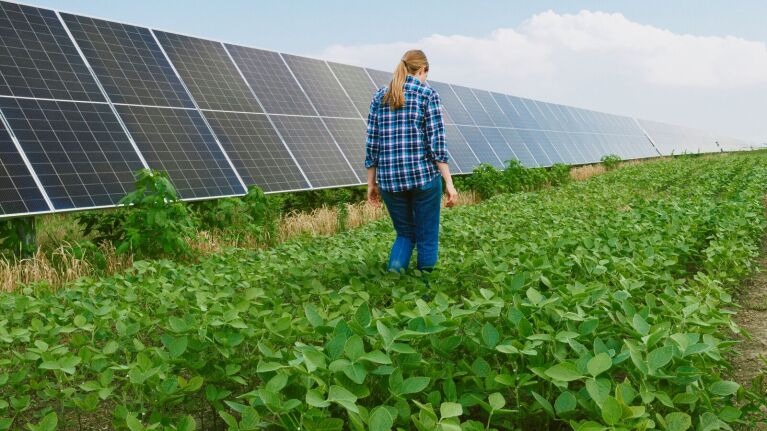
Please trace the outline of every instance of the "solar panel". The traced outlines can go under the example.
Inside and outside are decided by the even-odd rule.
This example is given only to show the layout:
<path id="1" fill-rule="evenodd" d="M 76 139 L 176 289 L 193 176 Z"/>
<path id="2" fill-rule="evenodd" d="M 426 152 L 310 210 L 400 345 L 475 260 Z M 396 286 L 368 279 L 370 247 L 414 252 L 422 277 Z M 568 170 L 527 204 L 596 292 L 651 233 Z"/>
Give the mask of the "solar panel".
<path id="1" fill-rule="evenodd" d="M 532 130 L 536 129 L 540 131 L 541 127 L 529 110 L 521 98 L 513 96 L 506 96 L 514 110 L 512 111 L 504 111 L 510 119 L 516 128 Z"/>
<path id="2" fill-rule="evenodd" d="M 378 89 L 379 88 L 389 85 L 392 79 L 392 73 L 373 69 L 366 69 L 366 70 Z"/>
<path id="3" fill-rule="evenodd" d="M 501 109 L 490 92 L 484 90 L 472 89 L 473 92 L 479 102 L 490 117 L 495 126 L 502 127 L 512 127 L 511 122 Z"/>
<path id="4" fill-rule="evenodd" d="M 324 187 L 352 185 L 361 183 L 347 163 L 342 154 L 334 143 L 332 137 L 325 128 L 320 118 L 314 117 L 303 117 L 281 116 L 273 115 L 271 118 L 290 149 L 293 153 L 313 187 Z"/>
<path id="5" fill-rule="evenodd" d="M 104 97 L 54 11 L 0 1 L 0 95 L 40 98 L 103 102 Z"/>
<path id="6" fill-rule="evenodd" d="M 124 105 L 117 105 L 117 109 L 144 157 L 151 168 L 167 172 L 180 197 L 186 199 L 220 197 L 245 193 L 243 188 L 199 112 L 195 110 Z"/>
<path id="7" fill-rule="evenodd" d="M 366 130 L 367 131 L 366 121 L 357 119 L 322 118 L 323 120 L 346 157 L 356 172 L 360 179 L 367 179 L 367 170 L 364 166 L 365 156 Z"/>
<path id="8" fill-rule="evenodd" d="M 114 205 L 128 192 L 133 190 L 134 172 L 143 167 L 139 157 L 109 106 L 104 104 L 0 98 L 0 107 L 28 159 L 56 210 Z"/>
<path id="9" fill-rule="evenodd" d="M 538 146 L 533 147 L 541 161 L 539 162 L 523 139 L 515 129 L 499 129 L 499 131 L 504 137 L 507 143 L 514 152 L 520 162 L 527 167 L 536 167 L 550 163 Z"/>
<path id="10" fill-rule="evenodd" d="M 283 57 L 298 81 L 321 116 L 335 117 L 358 118 L 359 114 L 328 66 L 324 61 L 292 55 L 283 54 Z"/>
<path id="11" fill-rule="evenodd" d="M 194 105 L 160 48 L 153 38 L 149 29 L 69 14 L 61 14 L 64 20 L 112 102 L 119 103 L 192 108 Z"/>
<path id="12" fill-rule="evenodd" d="M 226 47 L 268 114 L 306 115 L 311 116 L 317 115 L 308 98 L 297 84 L 297 82 L 289 72 L 288 68 L 279 53 L 234 45 L 227 44 Z"/>
<path id="13" fill-rule="evenodd" d="M 496 167 L 502 167 L 502 162 L 497 156 L 488 142 L 476 126 L 457 126 L 467 143 L 471 148 L 476 156 L 478 157 L 480 162 L 490 164 Z"/>
<path id="14" fill-rule="evenodd" d="M 490 145 L 498 157 L 504 164 L 510 160 L 517 160 L 517 157 L 508 144 L 498 128 L 480 127 L 479 129 L 481 133 Z"/>
<path id="15" fill-rule="evenodd" d="M 258 114 L 210 111 L 204 111 L 203 113 L 246 185 L 256 185 L 268 192 L 272 191 L 305 189 L 309 186 L 296 163 L 265 114 Z"/>
<path id="16" fill-rule="evenodd" d="M 551 158 L 556 155 L 551 153 L 550 144 L 545 136 L 544 132 L 537 130 L 515 129 L 520 136 L 522 140 L 534 155 L 540 166 L 549 166 L 557 162 L 558 159 Z M 546 146 L 543 145 L 544 141 L 546 142 Z"/>
<path id="17" fill-rule="evenodd" d="M 438 94 L 442 103 L 445 114 L 445 121 L 451 124 L 470 125 L 474 125 L 475 124 L 472 118 L 463 106 L 461 102 L 452 90 L 450 85 L 441 82 L 429 81 L 430 86 L 437 91 Z"/>
<path id="18" fill-rule="evenodd" d="M 472 118 L 474 123 L 480 126 L 487 126 L 491 127 L 495 125 L 470 88 L 456 85 L 451 85 L 456 94 Z"/>
<path id="19" fill-rule="evenodd" d="M 445 128 L 447 146 L 450 157 L 463 173 L 470 173 L 479 163 L 479 161 L 461 133 L 455 125 L 446 125 Z"/>
<path id="20" fill-rule="evenodd" d="M 221 43 L 159 31 L 154 33 L 200 108 L 201 109 L 259 113 L 263 111 Z"/>
<path id="21" fill-rule="evenodd" d="M 351 99 L 363 119 L 367 119 L 372 98 L 376 91 L 376 87 L 365 70 L 363 68 L 332 62 L 327 63 Z"/>
<path id="22" fill-rule="evenodd" d="M 522 127 L 514 119 L 519 118 L 519 114 L 516 109 L 511 103 L 509 99 L 506 95 L 498 93 L 492 92 L 491 94 L 493 98 L 504 114 L 509 121 L 511 128 L 516 128 Z"/>
<path id="23" fill-rule="evenodd" d="M 5 216 L 46 211 L 50 209 L 12 140 L 10 134 L 0 122 L 0 215 Z"/>
<path id="24" fill-rule="evenodd" d="M 554 148 L 560 157 L 558 160 L 559 163 L 577 163 L 575 155 L 571 153 L 569 146 L 570 145 L 569 141 L 565 138 L 564 132 L 548 131 L 544 131 L 543 134 L 553 149 Z"/>

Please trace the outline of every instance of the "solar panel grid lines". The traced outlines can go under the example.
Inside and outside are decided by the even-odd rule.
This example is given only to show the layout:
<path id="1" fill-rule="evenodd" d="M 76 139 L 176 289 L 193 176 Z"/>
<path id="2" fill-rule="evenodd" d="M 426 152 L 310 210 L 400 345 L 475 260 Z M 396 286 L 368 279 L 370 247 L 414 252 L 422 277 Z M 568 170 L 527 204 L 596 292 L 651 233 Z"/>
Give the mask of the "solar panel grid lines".
<path id="1" fill-rule="evenodd" d="M 83 102 L 57 102 L 7 98 L 0 100 L 0 108 L 35 173 L 49 198 L 54 210 L 88 208 L 115 204 L 128 192 L 132 190 L 135 171 L 143 167 L 137 153 L 132 150 L 128 138 L 111 109 L 108 105 Z"/>
<path id="2" fill-rule="evenodd" d="M 320 115 L 319 111 L 309 97 L 305 90 L 285 59 L 284 55 L 280 53 L 280 56 L 287 69 L 296 81 L 297 85 L 307 98 L 311 107 L 319 118 L 320 122 L 328 134 L 341 155 L 346 162 L 354 177 L 356 177 L 358 182 L 362 182 L 363 178 L 358 177 L 357 173 L 349 160 L 338 143 L 333 136 L 324 119 Z M 329 68 L 325 63 L 325 67 Z"/>
<path id="3" fill-rule="evenodd" d="M 448 150 L 453 161 L 459 168 L 462 172 L 469 173 L 477 166 L 479 165 L 480 161 L 478 157 L 463 136 L 457 126 L 453 125 L 446 125 L 445 130 Z"/>
<path id="4" fill-rule="evenodd" d="M 10 2 L 0 2 L 0 95 L 97 102 L 105 102 L 104 98 L 54 11 Z"/>
<path id="5" fill-rule="evenodd" d="M 497 101 L 489 91 L 476 89 L 472 89 L 473 93 L 490 117 L 496 127 L 513 127 L 510 120 L 503 111 Z"/>
<path id="6" fill-rule="evenodd" d="M 336 141 L 356 172 L 357 176 L 361 179 L 367 179 L 367 170 L 364 165 L 366 155 L 365 146 L 365 139 L 367 128 L 365 120 L 357 119 L 331 118 L 323 118 L 323 119 L 335 141 Z"/>
<path id="7" fill-rule="evenodd" d="M 316 111 L 292 74 L 288 73 L 289 69 L 279 53 L 275 52 L 229 44 L 225 44 L 226 49 L 246 80 L 253 92 L 258 98 L 266 113 L 273 114 L 286 114 L 312 116 L 317 116 Z"/>
<path id="8" fill-rule="evenodd" d="M 160 31 L 152 31 L 168 56 L 200 108 L 214 110 L 260 113 L 264 112 L 259 103 L 222 43 Z"/>
<path id="9" fill-rule="evenodd" d="M 357 109 L 363 119 L 367 120 L 370 106 L 373 96 L 377 88 L 367 72 L 364 68 L 332 62 L 326 62 L 333 73 Z"/>
<path id="10" fill-rule="evenodd" d="M 358 185 L 361 181 L 351 167 L 327 128 L 319 117 L 313 116 L 292 116 L 270 115 L 273 122 L 285 141 L 292 151 L 314 188 L 320 187 Z"/>
<path id="11" fill-rule="evenodd" d="M 495 124 L 490 117 L 474 94 L 471 88 L 458 85 L 451 85 L 451 87 L 462 104 L 464 108 L 469 114 L 473 120 L 473 124 L 480 126 L 493 127 Z"/>
<path id="12" fill-rule="evenodd" d="M 112 102 L 118 103 L 192 108 L 193 104 L 179 79 L 176 75 L 147 28 L 133 26 L 68 14 L 59 14 Z"/>
<path id="13" fill-rule="evenodd" d="M 487 163 L 497 168 L 503 167 L 503 162 L 490 144 L 485 138 L 477 126 L 466 126 L 458 125 L 457 128 L 481 163 Z"/>
<path id="14" fill-rule="evenodd" d="M 0 216 L 11 216 L 19 214 L 30 214 L 47 212 L 53 210 L 51 202 L 25 154 L 21 148 L 17 139 L 10 130 L 4 115 L 0 111 Z"/>
<path id="15" fill-rule="evenodd" d="M 519 159 L 511 147 L 507 143 L 504 137 L 501 133 L 498 128 L 492 127 L 479 127 L 480 132 L 487 141 L 504 167 L 509 160 L 519 160 Z"/>
<path id="16" fill-rule="evenodd" d="M 390 84 L 392 77 L 392 72 L 386 72 L 374 69 L 366 68 L 365 69 L 369 76 L 376 86 L 378 90 L 379 89 Z"/>
<path id="17" fill-rule="evenodd" d="M 289 154 L 298 168 L 309 187 L 310 188 L 314 188 L 314 186 L 293 152 L 280 132 L 271 116 L 267 116 L 267 118 L 274 131 L 279 137 L 285 149 Z M 264 104 L 261 102 L 240 68 L 235 61 L 225 44 L 221 43 L 222 48 L 223 48 L 237 72 L 244 82 L 261 109 L 264 110 Z"/>
<path id="18" fill-rule="evenodd" d="M 357 118 L 359 114 L 348 95 L 338 81 L 327 63 L 323 61 L 289 54 L 282 54 L 282 58 L 286 63 L 320 116 L 352 118 Z"/>
<path id="19" fill-rule="evenodd" d="M 431 87 L 437 91 L 443 106 L 443 111 L 445 114 L 446 121 L 451 124 L 459 125 L 477 125 L 464 107 L 460 100 L 449 84 L 433 81 L 429 81 Z"/>
<path id="20" fill-rule="evenodd" d="M 210 128 L 199 111 L 186 109 L 121 105 L 117 105 L 117 109 L 151 168 L 167 172 L 182 199 L 219 197 L 242 195 L 245 191 L 242 182 L 216 140 Z"/>
<path id="21" fill-rule="evenodd" d="M 519 161 L 526 167 L 537 167 L 541 166 L 533 155 L 528 145 L 527 145 L 519 134 L 517 130 L 508 128 L 499 128 L 498 130 L 503 136 L 505 140 L 516 156 Z"/>

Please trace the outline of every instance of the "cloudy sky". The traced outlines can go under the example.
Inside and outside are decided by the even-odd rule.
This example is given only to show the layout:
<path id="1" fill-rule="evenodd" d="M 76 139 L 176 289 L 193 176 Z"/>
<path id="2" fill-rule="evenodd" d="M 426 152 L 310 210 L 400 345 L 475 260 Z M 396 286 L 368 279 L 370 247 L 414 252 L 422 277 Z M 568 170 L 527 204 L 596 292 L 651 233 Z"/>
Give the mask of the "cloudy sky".
<path id="1" fill-rule="evenodd" d="M 739 137 L 767 141 L 767 28 L 764 24 L 767 2 L 756 0 L 740 0 L 734 4 L 718 0 L 572 1 L 442 1 L 436 0 L 371 2 L 322 0 L 265 1 L 231 0 L 218 2 L 197 0 L 134 0 L 127 2 L 95 0 L 27 0 L 28 3 L 285 52 L 309 55 L 391 71 L 405 49 L 423 48 L 431 60 L 430 78 L 581 107 L 702 128 Z"/>

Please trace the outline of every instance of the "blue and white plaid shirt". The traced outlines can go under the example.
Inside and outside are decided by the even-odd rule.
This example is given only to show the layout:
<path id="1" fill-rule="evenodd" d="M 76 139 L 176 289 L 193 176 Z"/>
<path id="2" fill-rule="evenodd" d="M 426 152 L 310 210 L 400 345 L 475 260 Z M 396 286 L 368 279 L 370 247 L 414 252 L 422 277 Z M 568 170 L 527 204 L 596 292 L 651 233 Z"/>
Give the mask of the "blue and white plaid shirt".
<path id="1" fill-rule="evenodd" d="M 440 174 L 435 162 L 448 163 L 445 130 L 440 99 L 436 91 L 412 76 L 407 76 L 404 86 L 405 103 L 402 108 L 392 111 L 388 104 L 383 103 L 383 98 L 387 90 L 386 86 L 379 89 L 375 94 L 371 103 L 368 119 L 365 168 L 377 166 L 377 181 L 381 190 L 392 192 L 409 190 L 424 185 Z"/>

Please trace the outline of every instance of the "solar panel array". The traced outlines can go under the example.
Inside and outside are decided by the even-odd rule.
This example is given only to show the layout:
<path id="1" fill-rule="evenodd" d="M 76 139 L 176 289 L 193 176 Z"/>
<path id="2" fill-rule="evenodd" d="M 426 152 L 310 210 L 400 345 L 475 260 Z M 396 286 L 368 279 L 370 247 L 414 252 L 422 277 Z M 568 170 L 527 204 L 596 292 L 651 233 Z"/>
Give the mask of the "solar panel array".
<path id="1" fill-rule="evenodd" d="M 134 172 L 142 167 L 166 171 L 183 200 L 206 199 L 244 194 L 251 184 L 270 192 L 301 190 L 354 185 L 365 183 L 364 152 L 366 121 L 372 94 L 391 80 L 388 72 L 224 43 L 19 4 L 0 0 L 0 217 L 114 206 L 133 186 Z M 451 169 L 456 173 L 469 173 L 482 162 L 499 167 L 514 159 L 529 167 L 594 163 L 609 153 L 632 159 L 690 152 L 708 152 L 745 149 L 749 143 L 683 127 L 619 116 L 455 85 L 429 81 L 442 100 Z"/>

